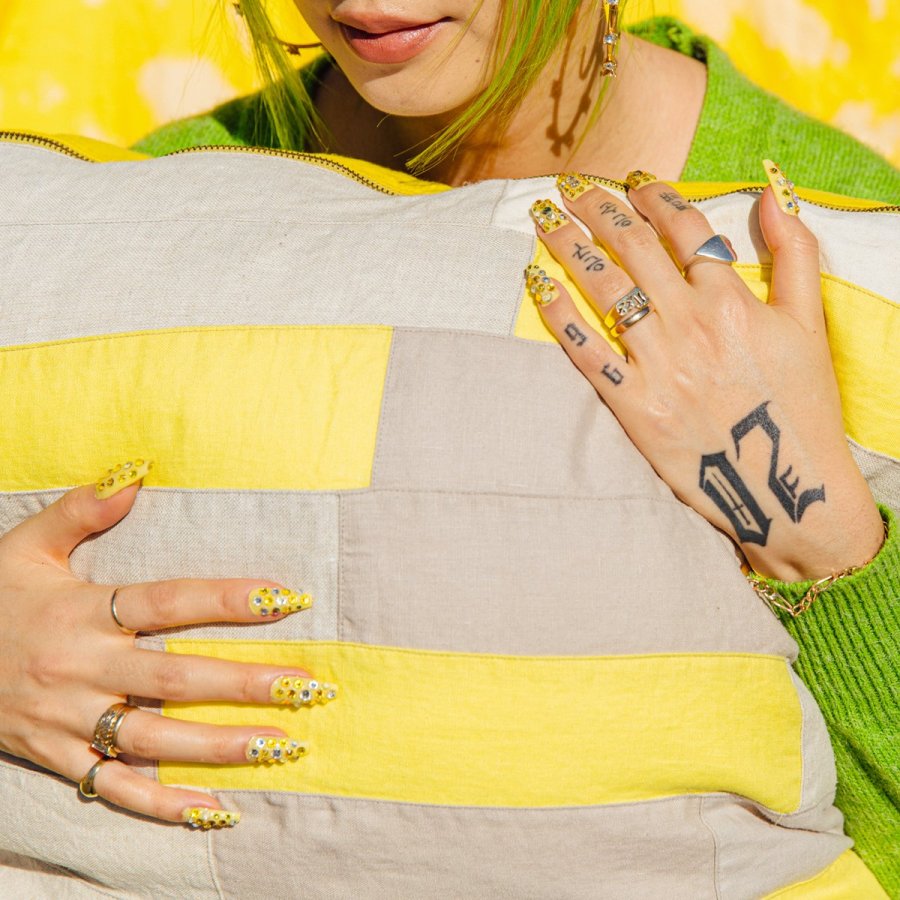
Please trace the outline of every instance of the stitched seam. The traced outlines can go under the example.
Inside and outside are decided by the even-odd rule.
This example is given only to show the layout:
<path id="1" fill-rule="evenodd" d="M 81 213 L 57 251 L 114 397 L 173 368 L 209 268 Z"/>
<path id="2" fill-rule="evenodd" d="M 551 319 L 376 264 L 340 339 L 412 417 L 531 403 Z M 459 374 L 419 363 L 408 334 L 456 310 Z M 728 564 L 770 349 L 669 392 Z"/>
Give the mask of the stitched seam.
<path id="1" fill-rule="evenodd" d="M 219 900 L 225 900 L 225 895 L 223 890 L 216 870 L 215 859 L 212 846 L 213 830 L 211 829 L 205 834 L 207 845 L 207 861 L 210 878 Z"/>
<path id="2" fill-rule="evenodd" d="M 337 514 L 338 518 L 337 539 L 337 575 L 335 613 L 335 630 L 338 640 L 342 642 L 344 631 L 343 608 L 344 574 L 343 560 L 345 533 L 345 516 L 343 500 L 339 494 L 337 501 Z"/>
<path id="3" fill-rule="evenodd" d="M 720 851 L 719 842 L 715 832 L 703 815 L 703 807 L 707 797 L 703 796 L 699 798 L 698 811 L 699 820 L 709 833 L 712 839 L 713 847 L 713 886 L 716 899 L 721 898 L 720 875 L 719 867 Z"/>

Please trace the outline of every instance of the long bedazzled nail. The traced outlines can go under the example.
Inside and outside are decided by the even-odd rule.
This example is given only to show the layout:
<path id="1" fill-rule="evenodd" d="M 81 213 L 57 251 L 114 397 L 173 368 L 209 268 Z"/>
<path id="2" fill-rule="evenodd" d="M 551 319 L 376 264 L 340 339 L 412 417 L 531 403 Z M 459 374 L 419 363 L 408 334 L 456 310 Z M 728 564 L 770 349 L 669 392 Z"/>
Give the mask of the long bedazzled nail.
<path id="1" fill-rule="evenodd" d="M 263 617 L 276 618 L 307 609 L 312 605 L 312 599 L 309 594 L 295 592 L 286 588 L 276 588 L 262 587 L 251 591 L 248 599 L 250 610 L 253 614 Z"/>
<path id="2" fill-rule="evenodd" d="M 95 498 L 100 499 L 108 499 L 127 487 L 143 479 L 153 467 L 153 461 L 138 458 L 110 468 L 95 484 Z"/>
<path id="3" fill-rule="evenodd" d="M 274 681 L 270 690 L 270 697 L 273 702 L 282 705 L 291 705 L 296 708 L 323 705 L 337 698 L 338 687 L 334 684 L 295 676 L 281 676 Z"/>
<path id="4" fill-rule="evenodd" d="M 550 200 L 539 200 L 534 203 L 530 210 L 531 217 L 544 233 L 549 233 L 570 222 L 570 218 L 555 204 Z"/>
<path id="5" fill-rule="evenodd" d="M 289 738 L 281 738 L 270 736 L 254 736 L 248 743 L 245 753 L 247 761 L 258 764 L 283 763 L 296 760 L 308 754 L 308 745 Z"/>
<path id="6" fill-rule="evenodd" d="M 197 807 L 183 809 L 182 820 L 192 828 L 206 830 L 234 827 L 240 819 L 240 813 L 238 812 Z"/>
<path id="7" fill-rule="evenodd" d="M 558 176 L 556 181 L 557 187 L 562 194 L 569 200 L 574 201 L 584 193 L 589 190 L 595 189 L 595 185 L 582 176 L 576 173 L 565 173 Z"/>
<path id="8" fill-rule="evenodd" d="M 626 175 L 625 183 L 628 189 L 636 189 L 645 185 L 658 181 L 657 177 L 651 173 L 640 170 L 633 170 Z"/>
<path id="9" fill-rule="evenodd" d="M 526 287 L 528 292 L 539 305 L 546 306 L 553 302 L 558 296 L 558 289 L 543 269 L 536 265 L 530 265 L 525 269 Z"/>
<path id="10" fill-rule="evenodd" d="M 762 162 L 776 199 L 783 212 L 792 215 L 799 215 L 800 209 L 800 201 L 794 190 L 795 184 L 790 181 L 777 164 L 767 159 Z"/>

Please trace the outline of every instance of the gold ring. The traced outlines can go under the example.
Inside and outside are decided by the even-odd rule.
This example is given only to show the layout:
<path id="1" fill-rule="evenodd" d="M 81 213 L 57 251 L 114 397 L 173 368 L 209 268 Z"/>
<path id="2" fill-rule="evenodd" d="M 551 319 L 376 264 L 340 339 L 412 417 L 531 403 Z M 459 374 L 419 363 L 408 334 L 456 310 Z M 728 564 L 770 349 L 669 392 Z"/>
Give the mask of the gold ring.
<path id="1" fill-rule="evenodd" d="M 130 629 L 123 625 L 119 618 L 117 611 L 116 604 L 117 595 L 120 588 L 116 588 L 113 592 L 110 601 L 110 610 L 113 621 L 120 631 L 130 636 L 135 635 L 138 631 Z"/>
<path id="2" fill-rule="evenodd" d="M 84 799 L 93 799 L 99 796 L 94 789 L 94 781 L 100 769 L 105 763 L 109 761 L 107 758 L 102 758 L 95 763 L 81 780 L 78 785 L 78 792 Z"/>
<path id="3" fill-rule="evenodd" d="M 604 318 L 604 323 L 608 329 L 614 329 L 621 323 L 639 310 L 652 308 L 650 299 L 639 287 L 635 287 L 615 302 Z"/>
<path id="4" fill-rule="evenodd" d="M 95 725 L 91 747 L 101 753 L 107 758 L 115 758 L 120 752 L 116 745 L 117 736 L 122 723 L 125 717 L 137 708 L 121 702 L 112 705 L 102 714 Z"/>

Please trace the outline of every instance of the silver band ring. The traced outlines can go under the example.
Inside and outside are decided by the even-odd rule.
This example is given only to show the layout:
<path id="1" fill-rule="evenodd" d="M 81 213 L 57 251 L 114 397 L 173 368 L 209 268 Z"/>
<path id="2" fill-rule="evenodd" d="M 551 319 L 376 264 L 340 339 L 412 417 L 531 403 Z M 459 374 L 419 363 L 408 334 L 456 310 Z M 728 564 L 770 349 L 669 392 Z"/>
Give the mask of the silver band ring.
<path id="1" fill-rule="evenodd" d="M 648 315 L 654 311 L 653 306 L 649 304 L 641 308 L 616 322 L 611 329 L 613 334 L 618 337 L 639 322 Z"/>
<path id="2" fill-rule="evenodd" d="M 683 266 L 682 272 L 686 274 L 690 266 L 702 260 L 706 260 L 725 264 L 731 266 L 737 261 L 738 257 L 729 238 L 725 235 L 717 234 L 703 243 L 689 258 Z"/>
<path id="3" fill-rule="evenodd" d="M 81 780 L 78 785 L 78 791 L 79 795 L 86 799 L 93 799 L 99 796 L 94 787 L 94 781 L 100 769 L 105 763 L 109 761 L 107 758 L 102 758 L 95 763 Z"/>
<path id="4" fill-rule="evenodd" d="M 635 287 L 616 301 L 604 317 L 604 323 L 607 328 L 614 329 L 617 324 L 638 310 L 651 307 L 651 300 L 639 287 Z"/>
<path id="5" fill-rule="evenodd" d="M 127 635 L 132 636 L 136 634 L 137 630 L 130 629 L 123 625 L 118 616 L 116 604 L 117 595 L 120 588 L 116 588 L 113 592 L 110 601 L 110 612 L 113 620 L 118 629 Z"/>
<path id="6" fill-rule="evenodd" d="M 91 747 L 102 754 L 107 758 L 115 758 L 121 752 L 116 745 L 118 733 L 122 723 L 127 715 L 137 708 L 121 702 L 112 705 L 102 714 L 95 725 Z"/>

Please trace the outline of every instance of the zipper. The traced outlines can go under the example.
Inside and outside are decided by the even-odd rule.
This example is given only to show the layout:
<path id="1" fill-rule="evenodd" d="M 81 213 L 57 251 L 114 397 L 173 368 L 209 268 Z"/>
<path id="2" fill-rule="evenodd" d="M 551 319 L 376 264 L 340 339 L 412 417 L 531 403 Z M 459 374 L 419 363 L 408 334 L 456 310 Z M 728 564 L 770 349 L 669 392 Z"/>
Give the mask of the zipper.
<path id="1" fill-rule="evenodd" d="M 181 149 L 165 154 L 162 158 L 201 152 L 220 152 L 259 155 L 296 160 L 335 172 L 369 188 L 390 196 L 400 196 L 399 192 L 361 174 L 351 166 L 313 153 L 263 147 L 251 147 L 236 145 L 203 145 Z M 73 149 L 61 141 L 27 132 L 11 131 L 0 131 L 0 141 L 28 144 L 43 147 L 86 162 L 96 162 L 89 157 Z M 837 211 L 863 213 L 900 213 L 900 205 L 885 205 L 863 209 L 845 205 L 838 205 L 804 198 L 803 202 L 818 207 Z M 686 194 L 684 199 L 694 202 L 713 199 L 734 194 L 762 195 L 765 185 L 754 187 L 737 188 L 714 193 L 692 195 Z M 624 182 L 584 173 L 583 177 L 600 186 L 625 192 L 626 186 Z M 534 177 L 554 178 L 555 174 Z M 526 180 L 524 177 L 509 180 Z"/>
<path id="2" fill-rule="evenodd" d="M 0 141 L 33 145 L 56 151 L 64 155 L 87 162 L 95 162 L 89 157 L 74 150 L 63 142 L 43 136 L 25 132 L 11 131 L 0 131 Z"/>

